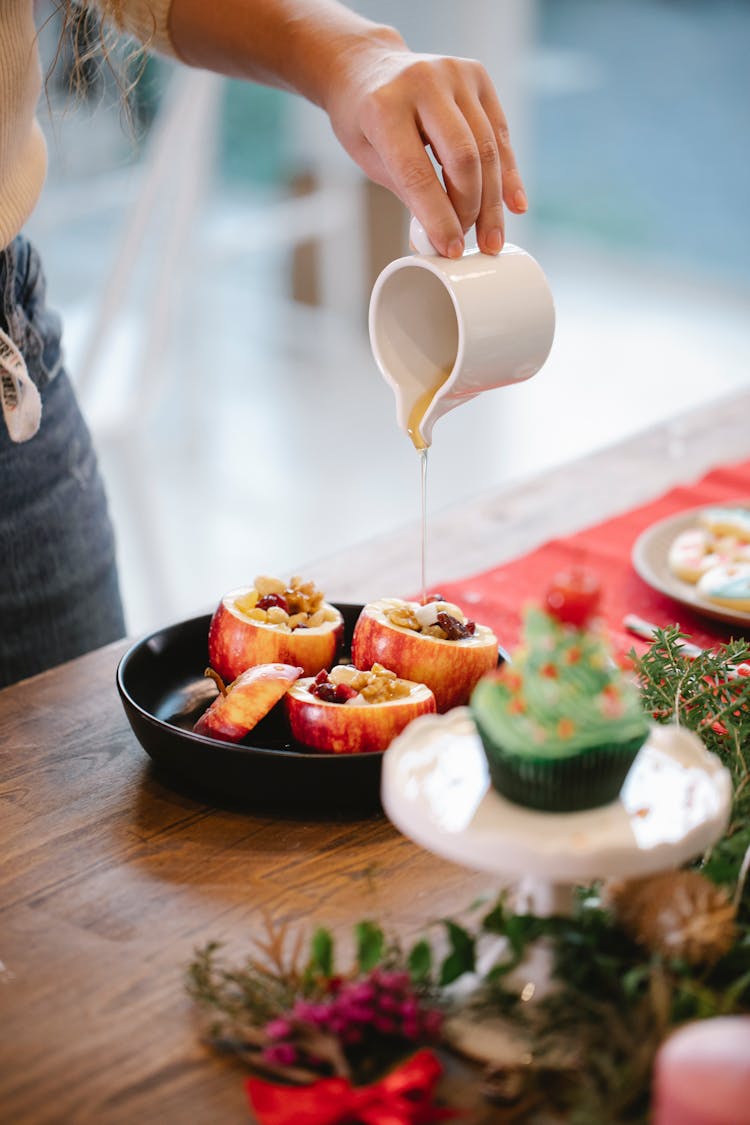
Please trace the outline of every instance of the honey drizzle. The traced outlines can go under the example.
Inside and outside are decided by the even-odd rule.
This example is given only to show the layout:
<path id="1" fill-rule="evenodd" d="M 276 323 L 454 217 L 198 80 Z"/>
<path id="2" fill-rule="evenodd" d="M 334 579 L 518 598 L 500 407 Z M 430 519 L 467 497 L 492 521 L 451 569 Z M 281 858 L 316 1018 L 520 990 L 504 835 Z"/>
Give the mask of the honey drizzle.
<path id="1" fill-rule="evenodd" d="M 421 539 L 420 562 L 421 588 L 421 604 L 426 604 L 427 594 L 426 569 L 427 541 L 427 473 L 428 447 L 419 448 L 421 483 Z"/>
<path id="2" fill-rule="evenodd" d="M 407 424 L 407 431 L 420 458 L 421 494 L 421 532 L 420 557 L 421 603 L 425 605 L 427 596 L 426 564 L 427 550 L 427 465 L 428 445 L 421 433 L 420 426 L 426 412 L 435 395 L 448 379 L 451 368 L 442 373 L 437 382 L 421 394 L 414 404 L 410 412 Z"/>
<path id="3" fill-rule="evenodd" d="M 407 425 L 407 431 L 416 449 L 420 452 L 427 449 L 427 444 L 424 440 L 419 428 L 422 420 L 432 398 L 434 393 L 432 390 L 426 390 L 418 399 L 415 403 L 410 413 Z"/>
<path id="4" fill-rule="evenodd" d="M 451 372 L 450 368 L 440 375 L 437 382 L 421 394 L 414 404 L 410 412 L 407 424 L 407 431 L 416 449 L 420 451 L 426 448 L 428 443 L 423 438 L 420 429 L 421 423 L 433 398 L 447 380 Z"/>

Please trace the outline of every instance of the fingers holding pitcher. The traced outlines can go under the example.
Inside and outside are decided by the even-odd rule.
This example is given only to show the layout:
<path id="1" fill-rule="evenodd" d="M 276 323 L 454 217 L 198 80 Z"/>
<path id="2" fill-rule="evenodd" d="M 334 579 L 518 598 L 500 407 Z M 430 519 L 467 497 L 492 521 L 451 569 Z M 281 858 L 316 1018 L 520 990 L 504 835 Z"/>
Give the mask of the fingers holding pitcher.
<path id="1" fill-rule="evenodd" d="M 469 59 L 407 54 L 399 58 L 400 65 L 377 90 L 370 90 L 360 124 L 368 152 L 360 162 L 370 175 L 391 189 L 422 222 L 436 250 L 445 257 L 458 258 L 464 250 L 464 232 L 476 224 L 479 249 L 492 254 L 499 252 L 504 238 L 503 204 L 518 214 L 526 210 L 525 195 L 510 142 L 506 119 L 486 70 L 481 64 Z M 443 171 L 444 186 L 426 151 L 427 145 Z"/>
<path id="2" fill-rule="evenodd" d="M 422 111 L 421 132 L 442 168 L 446 192 L 464 231 L 475 225 L 479 249 L 491 255 L 499 252 L 504 242 L 505 220 L 503 202 L 512 211 L 523 213 L 527 208 L 526 198 L 510 140 L 506 118 L 489 77 L 483 66 L 474 60 L 449 58 L 440 61 L 451 77 L 450 96 L 442 103 L 431 104 Z"/>
<path id="3" fill-rule="evenodd" d="M 458 141 L 445 147 L 446 158 L 441 160 L 446 190 L 466 230 L 475 224 L 478 248 L 487 254 L 496 254 L 501 250 L 505 237 L 505 219 L 503 205 L 503 173 L 499 158 L 499 151 L 492 126 L 481 105 L 472 102 L 457 107 L 462 116 L 471 144 L 473 163 L 469 163 L 470 149 L 467 143 L 463 148 Z M 473 206 L 469 218 L 461 209 L 461 184 L 460 177 L 462 170 L 470 171 L 474 177 L 471 186 Z M 465 161 L 464 170 L 460 164 Z"/>

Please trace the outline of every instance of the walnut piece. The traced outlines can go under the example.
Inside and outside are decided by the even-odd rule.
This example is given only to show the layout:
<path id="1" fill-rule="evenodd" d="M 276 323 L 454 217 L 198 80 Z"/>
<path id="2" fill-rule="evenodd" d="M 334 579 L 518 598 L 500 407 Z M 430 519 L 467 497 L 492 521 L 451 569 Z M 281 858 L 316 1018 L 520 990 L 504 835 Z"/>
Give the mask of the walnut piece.
<path id="1" fill-rule="evenodd" d="M 381 703 L 409 696 L 412 684 L 397 677 L 395 673 L 375 662 L 370 671 L 357 670 L 351 666 L 339 666 L 332 669 L 328 677 L 334 683 L 345 683 L 360 694 L 365 701 L 370 704 Z"/>
<path id="2" fill-rule="evenodd" d="M 283 632 L 291 632 L 298 628 L 313 628 L 326 622 L 338 620 L 338 612 L 324 605 L 324 594 L 315 585 L 314 581 L 304 581 L 298 576 L 292 577 L 288 584 L 274 576 L 260 575 L 255 578 L 253 588 L 235 602 L 236 608 L 247 617 L 261 623 L 273 625 Z M 257 607 L 259 600 L 271 595 L 284 599 L 287 609 L 279 605 L 273 605 L 266 609 Z"/>

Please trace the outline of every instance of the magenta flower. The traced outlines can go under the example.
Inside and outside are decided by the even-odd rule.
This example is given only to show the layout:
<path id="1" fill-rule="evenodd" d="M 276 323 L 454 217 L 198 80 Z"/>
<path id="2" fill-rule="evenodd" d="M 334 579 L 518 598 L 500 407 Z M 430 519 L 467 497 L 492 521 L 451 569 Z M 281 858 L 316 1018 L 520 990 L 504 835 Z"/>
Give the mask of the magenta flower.
<path id="1" fill-rule="evenodd" d="M 270 1064 L 285 1067 L 294 1065 L 298 1059 L 298 1053 L 294 1046 L 288 1043 L 278 1043 L 263 1049 L 262 1055 L 265 1060 Z"/>
<path id="2" fill-rule="evenodd" d="M 270 1021 L 266 1025 L 264 1030 L 267 1036 L 272 1039 L 277 1040 L 287 1039 L 291 1035 L 293 1028 L 291 1022 L 285 1018 L 281 1017 Z"/>

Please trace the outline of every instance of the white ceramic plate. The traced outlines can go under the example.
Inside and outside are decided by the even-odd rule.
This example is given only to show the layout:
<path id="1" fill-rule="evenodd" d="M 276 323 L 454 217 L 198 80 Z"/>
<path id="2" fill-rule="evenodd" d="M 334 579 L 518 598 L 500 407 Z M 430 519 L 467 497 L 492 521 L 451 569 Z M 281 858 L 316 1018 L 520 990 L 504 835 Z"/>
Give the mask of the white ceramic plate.
<path id="1" fill-rule="evenodd" d="M 699 596 L 694 586 L 681 580 L 674 575 L 668 564 L 668 553 L 673 540 L 682 532 L 696 526 L 698 513 L 707 507 L 748 506 L 748 500 L 702 505 L 665 518 L 644 530 L 634 544 L 631 557 L 634 568 L 641 578 L 654 589 L 674 599 L 700 614 L 721 621 L 750 628 L 750 613 L 730 609 L 714 604 Z"/>

